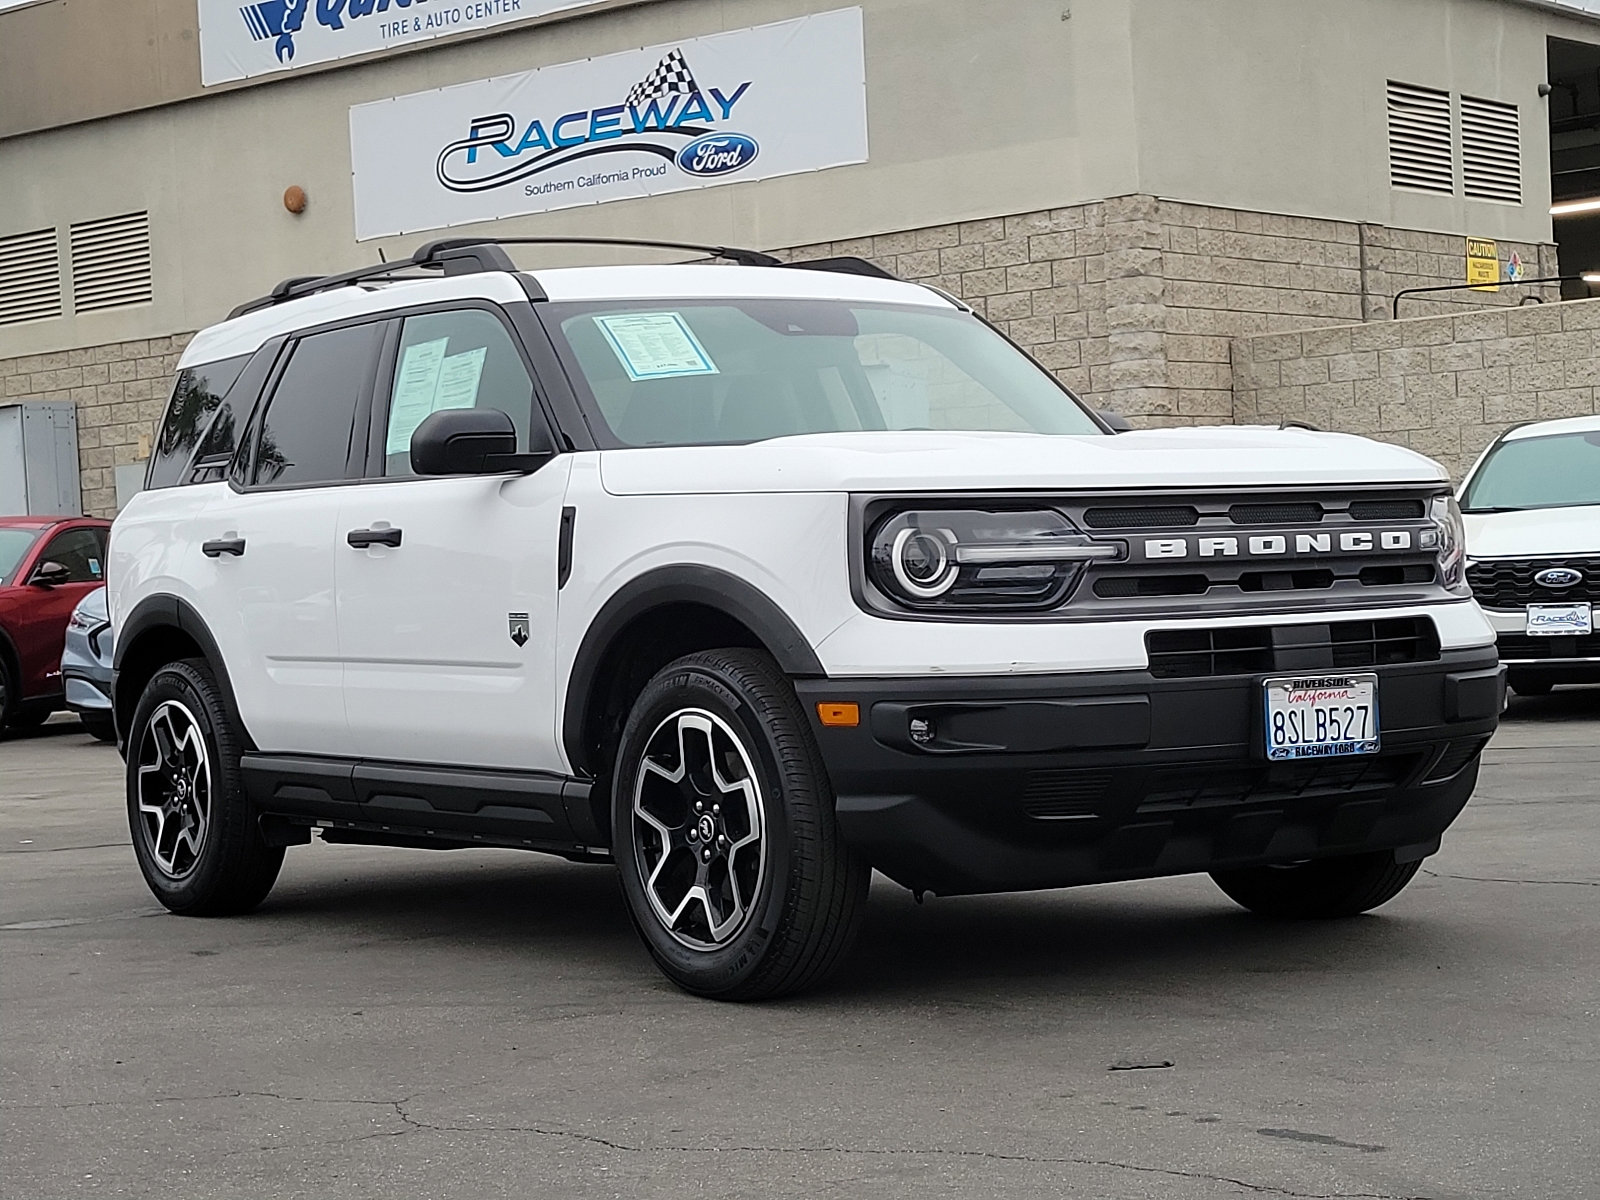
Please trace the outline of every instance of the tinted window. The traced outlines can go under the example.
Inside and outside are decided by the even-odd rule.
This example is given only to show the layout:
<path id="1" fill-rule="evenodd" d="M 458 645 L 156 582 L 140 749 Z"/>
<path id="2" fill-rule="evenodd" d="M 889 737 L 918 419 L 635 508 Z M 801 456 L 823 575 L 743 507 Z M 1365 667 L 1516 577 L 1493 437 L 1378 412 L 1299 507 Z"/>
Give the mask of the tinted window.
<path id="1" fill-rule="evenodd" d="M 344 480 L 356 410 L 370 383 L 383 328 L 377 323 L 338 329 L 302 338 L 295 346 L 266 411 L 255 449 L 252 483 L 282 485 Z"/>
<path id="2" fill-rule="evenodd" d="M 635 306 L 549 305 L 547 311 L 558 319 L 558 350 L 591 393 L 599 415 L 619 443 L 636 446 L 750 442 L 782 436 L 872 430 L 921 429 L 1091 435 L 1103 432 L 1070 393 L 996 332 L 971 315 L 947 309 L 791 299 L 725 300 Z"/>
<path id="3" fill-rule="evenodd" d="M 384 444 L 386 476 L 412 475 L 409 457 L 410 438 L 419 424 L 433 412 L 451 408 L 493 407 L 509 414 L 517 431 L 519 451 L 527 448 L 534 387 L 509 333 L 497 318 L 485 310 L 471 309 L 414 316 L 405 319 L 389 404 Z"/>
<path id="4" fill-rule="evenodd" d="M 169 487 L 185 481 L 185 473 L 202 439 L 206 440 L 208 454 L 212 444 L 226 441 L 228 454 L 232 452 L 235 426 L 240 415 L 233 411 L 233 398 L 227 395 L 248 361 L 248 355 L 183 369 L 178 374 L 161 429 L 152 452 L 147 486 L 151 488 Z"/>
<path id="5" fill-rule="evenodd" d="M 105 532 L 98 529 L 76 529 L 57 535 L 46 547 L 39 560 L 55 562 L 67 567 L 71 574 L 70 583 L 104 582 L 104 564 Z"/>

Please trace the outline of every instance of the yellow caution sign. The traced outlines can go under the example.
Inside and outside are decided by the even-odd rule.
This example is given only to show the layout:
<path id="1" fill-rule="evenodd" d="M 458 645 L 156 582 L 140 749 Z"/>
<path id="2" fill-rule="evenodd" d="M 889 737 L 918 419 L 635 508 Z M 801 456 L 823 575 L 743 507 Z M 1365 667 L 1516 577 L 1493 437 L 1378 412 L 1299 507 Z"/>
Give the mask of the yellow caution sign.
<path id="1" fill-rule="evenodd" d="M 1501 276 L 1497 245 L 1493 240 L 1467 237 L 1466 242 L 1466 282 L 1477 290 L 1497 292 Z"/>

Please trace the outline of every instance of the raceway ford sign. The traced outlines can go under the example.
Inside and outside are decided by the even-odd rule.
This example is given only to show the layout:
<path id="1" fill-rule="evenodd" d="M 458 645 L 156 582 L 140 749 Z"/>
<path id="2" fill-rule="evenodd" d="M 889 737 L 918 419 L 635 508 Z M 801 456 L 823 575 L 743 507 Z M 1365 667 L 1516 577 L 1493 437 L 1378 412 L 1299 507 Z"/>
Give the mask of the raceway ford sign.
<path id="1" fill-rule="evenodd" d="M 355 106 L 350 113 L 357 238 L 364 239 L 597 203 L 816 170 L 867 160 L 862 12 L 852 8 Z"/>

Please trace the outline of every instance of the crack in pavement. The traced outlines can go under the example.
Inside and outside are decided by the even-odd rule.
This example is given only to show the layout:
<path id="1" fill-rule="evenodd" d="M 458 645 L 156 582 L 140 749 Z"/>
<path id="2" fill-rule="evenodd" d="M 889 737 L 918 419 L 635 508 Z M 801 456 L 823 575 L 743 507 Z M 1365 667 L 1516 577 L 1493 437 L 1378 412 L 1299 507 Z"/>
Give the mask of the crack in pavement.
<path id="1" fill-rule="evenodd" d="M 1531 879 L 1500 877 L 1487 877 L 1436 871 L 1424 868 L 1421 873 L 1437 878 L 1445 878 L 1481 882 L 1600 887 L 1600 881 L 1545 879 Z"/>
<path id="2" fill-rule="evenodd" d="M 53 918 L 14 922 L 0 925 L 0 931 L 29 931 L 46 930 L 108 922 L 130 920 L 167 915 L 167 909 L 145 909 L 95 916 L 72 918 Z"/>
<path id="3" fill-rule="evenodd" d="M 12 847 L 0 850 L 0 854 L 28 854 L 65 852 L 107 848 L 131 847 L 131 842 L 127 841 L 55 847 L 18 848 Z"/>
<path id="4" fill-rule="evenodd" d="M 286 1103 L 375 1106 L 389 1109 L 405 1128 L 364 1134 L 339 1140 L 318 1139 L 318 1147 L 344 1145 L 423 1132 L 482 1134 L 528 1134 L 540 1137 L 565 1139 L 625 1154 L 698 1154 L 813 1155 L 950 1158 L 1022 1164 L 1087 1166 L 1231 1185 L 1254 1194 L 1286 1197 L 1290 1200 L 1427 1200 L 1427 1196 L 1360 1192 L 1312 1193 L 1226 1176 L 1112 1160 L 1073 1156 L 1030 1155 L 995 1151 L 942 1148 L 894 1148 L 821 1145 L 803 1146 L 633 1144 L 567 1129 L 534 1125 L 440 1124 L 419 1120 L 406 1110 L 415 1097 L 390 1100 L 360 1098 L 302 1096 L 251 1090 L 231 1090 L 201 1095 L 41 1104 L 0 1104 L 0 1111 L 87 1108 L 137 1104 L 192 1103 L 234 1099 L 268 1099 Z M 263 1153 L 291 1148 L 284 1145 L 261 1145 L 253 1148 Z"/>

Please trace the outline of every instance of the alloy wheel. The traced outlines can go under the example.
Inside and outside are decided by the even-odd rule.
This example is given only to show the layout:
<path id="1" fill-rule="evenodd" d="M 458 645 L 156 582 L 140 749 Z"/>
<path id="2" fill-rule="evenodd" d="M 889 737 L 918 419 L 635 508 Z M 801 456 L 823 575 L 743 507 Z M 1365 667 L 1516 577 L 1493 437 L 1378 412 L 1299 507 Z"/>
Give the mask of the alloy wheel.
<path id="1" fill-rule="evenodd" d="M 632 806 L 635 857 L 648 903 L 663 927 L 681 944 L 701 952 L 720 948 L 737 935 L 749 918 L 765 872 L 767 844 L 761 792 L 750 753 L 732 727 L 720 717 L 703 709 L 683 708 L 659 723 L 647 741 L 634 782 Z"/>
<path id="2" fill-rule="evenodd" d="M 181 878 L 194 870 L 210 828 L 212 812 L 212 777 L 204 737 L 192 712 L 178 700 L 164 700 L 154 709 L 145 725 L 138 751 L 137 805 L 151 857 L 158 869 L 171 878 Z"/>

